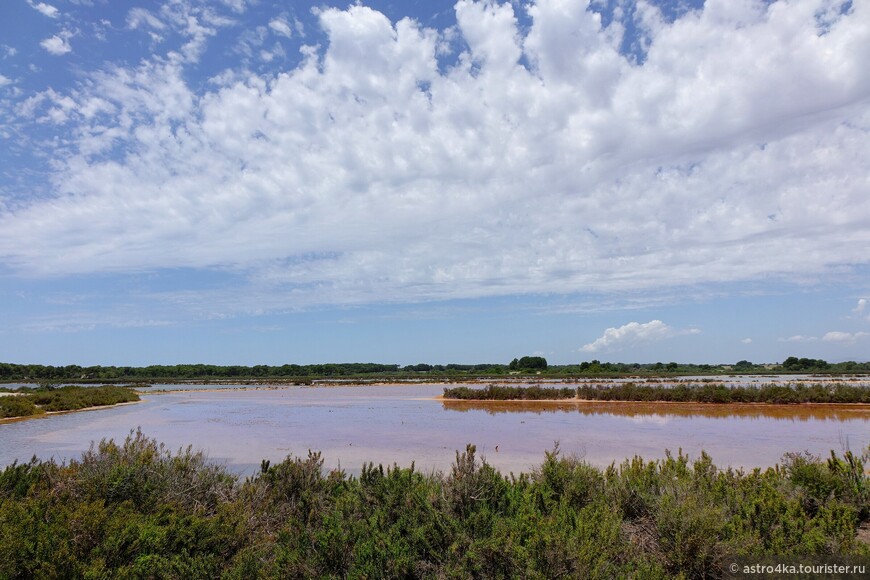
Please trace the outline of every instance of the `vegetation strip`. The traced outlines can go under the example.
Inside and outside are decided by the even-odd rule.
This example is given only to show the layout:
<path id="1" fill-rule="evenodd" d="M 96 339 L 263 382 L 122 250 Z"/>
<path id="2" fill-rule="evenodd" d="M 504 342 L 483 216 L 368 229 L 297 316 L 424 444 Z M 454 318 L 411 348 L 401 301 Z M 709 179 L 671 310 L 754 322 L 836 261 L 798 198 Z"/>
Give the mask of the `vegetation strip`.
<path id="1" fill-rule="evenodd" d="M 718 384 L 660 386 L 640 385 L 632 383 L 622 383 L 605 386 L 551 387 L 530 386 L 524 387 L 491 384 L 481 389 L 462 386 L 444 389 L 444 399 L 489 401 L 504 400 L 534 401 L 539 400 L 569 400 L 655 402 L 732 403 L 761 403 L 784 404 L 815 403 L 857 403 L 870 404 L 870 388 L 839 383 L 833 384 L 807 384 L 799 383 L 794 385 L 730 386 Z"/>
<path id="2" fill-rule="evenodd" d="M 811 373 L 837 374 L 870 372 L 870 362 L 847 361 L 832 363 L 819 359 L 788 357 L 780 364 L 756 364 L 742 359 L 733 365 L 690 364 L 673 362 L 644 364 L 603 362 L 595 360 L 565 365 L 549 365 L 545 358 L 538 356 L 523 356 L 507 364 L 493 363 L 471 364 L 425 364 L 406 365 L 371 363 L 334 363 L 303 365 L 294 364 L 241 366 L 194 364 L 133 366 L 87 366 L 73 365 L 61 366 L 7 363 L 0 361 L 0 382 L 69 382 L 84 383 L 127 382 L 228 381 L 280 382 L 305 384 L 317 379 L 416 380 L 438 380 L 517 376 L 543 376 L 553 378 L 573 378 L 594 376 L 619 377 L 633 376 L 664 377 L 707 375 L 770 373 L 778 374 Z"/>
<path id="3" fill-rule="evenodd" d="M 477 457 L 474 445 L 459 453 L 449 473 L 423 474 L 411 468 L 365 465 L 357 478 L 340 471 L 325 472 L 320 453 L 290 458 L 274 465 L 264 460 L 257 475 L 242 479 L 189 448 L 174 453 L 136 431 L 121 444 L 104 440 L 67 465 L 35 459 L 0 470 L 0 578 L 67 577 L 283 578 L 288 577 L 428 577 L 715 578 L 724 576 L 733 557 L 850 557 L 866 563 L 870 554 L 865 538 L 870 518 L 870 480 L 864 470 L 870 447 L 861 456 L 848 452 L 824 460 L 804 454 L 788 454 L 778 467 L 748 472 L 717 468 L 705 453 L 693 463 L 683 454 L 649 462 L 637 457 L 602 470 L 552 450 L 531 473 L 505 476 Z"/>
<path id="4" fill-rule="evenodd" d="M 0 418 L 11 418 L 32 416 L 52 412 L 79 410 L 87 408 L 107 406 L 130 402 L 139 401 L 139 397 L 131 388 L 118 386 L 89 387 L 71 386 L 56 388 L 23 388 L 8 396 L 0 397 Z"/>

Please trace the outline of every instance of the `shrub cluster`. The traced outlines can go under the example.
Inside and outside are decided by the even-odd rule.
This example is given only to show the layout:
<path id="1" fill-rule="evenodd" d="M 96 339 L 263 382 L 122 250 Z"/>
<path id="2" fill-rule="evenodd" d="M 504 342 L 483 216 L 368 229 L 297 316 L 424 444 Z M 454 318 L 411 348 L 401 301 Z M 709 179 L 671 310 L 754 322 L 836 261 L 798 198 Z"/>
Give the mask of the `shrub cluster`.
<path id="1" fill-rule="evenodd" d="M 77 410 L 86 408 L 113 405 L 140 400 L 138 395 L 130 388 L 117 386 L 89 387 L 66 386 L 58 388 L 45 387 L 34 389 L 26 388 L 21 390 L 13 396 L 0 397 L 0 417 L 6 418 L 28 416 L 43 413 L 47 411 L 56 411 Z"/>
<path id="2" fill-rule="evenodd" d="M 444 397 L 448 399 L 475 400 L 560 400 L 579 398 L 583 400 L 606 401 L 671 402 L 726 403 L 766 403 L 783 404 L 806 403 L 870 403 L 870 388 L 842 383 L 830 384 L 806 384 L 784 385 L 768 384 L 760 386 L 729 386 L 722 384 L 708 384 L 694 385 L 678 384 L 673 386 L 655 385 L 640 385 L 631 382 L 604 386 L 582 385 L 576 388 L 560 387 L 517 387 L 491 384 L 481 390 L 462 386 L 444 389 Z"/>
<path id="3" fill-rule="evenodd" d="M 444 398 L 468 400 L 547 400 L 576 398 L 578 390 L 573 387 L 548 387 L 534 386 L 526 387 L 490 384 L 482 389 L 477 389 L 465 386 L 461 386 L 444 389 Z"/>
<path id="4" fill-rule="evenodd" d="M 31 416 L 45 412 L 35 405 L 30 398 L 18 395 L 16 396 L 6 396 L 0 397 L 0 418 L 9 418 Z"/>
<path id="5" fill-rule="evenodd" d="M 357 478 L 340 471 L 324 472 L 322 456 L 290 457 L 274 466 L 264 461 L 258 474 L 242 481 L 189 448 L 173 453 L 136 431 L 121 445 L 105 440 L 70 464 L 32 460 L 0 471 L 0 578 L 60 577 L 239 578 L 330 577 L 496 577 L 673 578 L 720 577 L 731 556 L 849 555 L 870 556 L 870 546 L 857 539 L 856 528 L 868 519 L 868 479 L 863 466 L 870 454 L 834 456 L 825 461 L 804 454 L 786 456 L 782 466 L 749 472 L 717 469 L 705 453 L 693 463 L 683 454 L 652 462 L 636 458 L 602 470 L 552 450 L 538 468 L 527 474 L 504 476 L 476 456 L 474 445 L 458 454 L 450 473 L 423 474 L 415 469 L 366 464 Z"/>

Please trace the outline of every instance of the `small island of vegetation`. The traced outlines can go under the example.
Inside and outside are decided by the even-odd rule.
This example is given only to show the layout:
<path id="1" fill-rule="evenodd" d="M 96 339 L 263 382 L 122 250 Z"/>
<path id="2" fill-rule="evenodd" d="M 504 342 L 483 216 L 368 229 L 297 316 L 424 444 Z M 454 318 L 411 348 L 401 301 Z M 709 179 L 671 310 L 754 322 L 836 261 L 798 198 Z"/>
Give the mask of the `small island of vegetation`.
<path id="1" fill-rule="evenodd" d="M 99 387 L 84 387 L 78 386 L 23 388 L 13 391 L 7 391 L 0 398 L 0 419 L 32 416 L 52 412 L 79 410 L 89 408 L 115 405 L 123 403 L 139 401 L 139 397 L 131 388 L 119 386 L 108 385 Z"/>
<path id="2" fill-rule="evenodd" d="M 584 385 L 576 387 L 550 387 L 532 386 L 526 387 L 490 384 L 483 388 L 474 388 L 463 386 L 444 389 L 444 399 L 491 401 L 504 401 L 508 400 L 531 401 L 555 400 L 659 402 L 704 403 L 751 403 L 796 404 L 803 403 L 870 404 L 870 388 L 842 383 L 830 384 L 797 384 L 793 385 L 769 384 L 758 386 L 729 386 L 722 384 L 705 384 L 695 385 L 677 384 L 672 386 L 652 385 L 640 385 L 629 382 L 612 384 L 606 386 Z"/>

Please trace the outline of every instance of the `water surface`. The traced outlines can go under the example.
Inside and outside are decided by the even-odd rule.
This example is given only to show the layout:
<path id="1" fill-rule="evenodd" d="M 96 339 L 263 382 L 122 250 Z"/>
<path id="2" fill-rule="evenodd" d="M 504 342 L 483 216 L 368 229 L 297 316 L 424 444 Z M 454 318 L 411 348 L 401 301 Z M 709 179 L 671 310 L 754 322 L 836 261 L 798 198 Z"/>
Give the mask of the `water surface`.
<path id="1" fill-rule="evenodd" d="M 264 458 L 278 462 L 289 454 L 305 455 L 309 449 L 322 451 L 326 467 L 339 467 L 358 474 L 363 461 L 408 466 L 413 460 L 421 470 L 449 470 L 456 451 L 471 443 L 495 466 L 504 472 L 528 470 L 541 462 L 544 452 L 559 442 L 562 453 L 578 455 L 601 467 L 639 454 L 648 459 L 663 457 L 665 450 L 682 450 L 695 458 L 704 448 L 718 465 L 749 468 L 777 463 L 785 452 L 804 451 L 822 455 L 848 447 L 858 452 L 870 443 L 870 411 L 846 406 L 771 406 L 655 405 L 640 403 L 547 404 L 535 403 L 487 403 L 439 400 L 444 384 L 250 388 L 240 389 L 176 390 L 162 393 L 143 391 L 143 403 L 0 424 L 0 466 L 32 457 L 78 458 L 91 442 L 106 438 L 120 439 L 139 426 L 145 434 L 176 448 L 190 444 L 239 472 L 252 473 Z"/>

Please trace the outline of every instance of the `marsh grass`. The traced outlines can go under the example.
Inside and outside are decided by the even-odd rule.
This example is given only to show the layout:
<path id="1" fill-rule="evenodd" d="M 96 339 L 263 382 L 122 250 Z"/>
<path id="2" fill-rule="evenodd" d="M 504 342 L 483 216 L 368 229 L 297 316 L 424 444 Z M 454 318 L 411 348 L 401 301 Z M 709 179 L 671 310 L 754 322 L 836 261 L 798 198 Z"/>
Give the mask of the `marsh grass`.
<path id="1" fill-rule="evenodd" d="M 542 387 L 538 386 L 522 387 L 491 384 L 482 389 L 476 389 L 465 386 L 444 389 L 444 398 L 463 400 L 566 400 L 575 399 L 593 401 L 675 402 L 712 403 L 766 403 L 775 404 L 830 403 L 844 404 L 857 403 L 870 404 L 870 388 L 842 383 L 830 384 L 810 384 L 746 386 L 727 386 L 723 384 L 703 384 L 693 385 L 678 383 L 670 386 L 662 385 L 640 385 L 630 382 L 603 386 L 582 385 L 577 387 Z"/>

